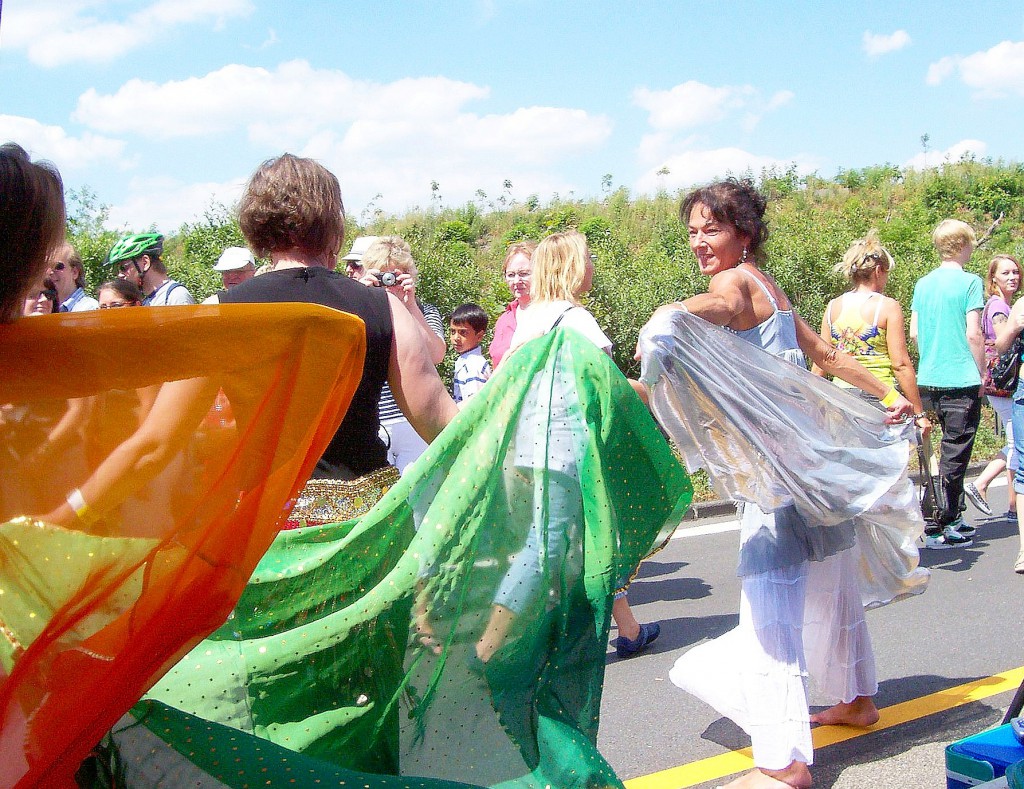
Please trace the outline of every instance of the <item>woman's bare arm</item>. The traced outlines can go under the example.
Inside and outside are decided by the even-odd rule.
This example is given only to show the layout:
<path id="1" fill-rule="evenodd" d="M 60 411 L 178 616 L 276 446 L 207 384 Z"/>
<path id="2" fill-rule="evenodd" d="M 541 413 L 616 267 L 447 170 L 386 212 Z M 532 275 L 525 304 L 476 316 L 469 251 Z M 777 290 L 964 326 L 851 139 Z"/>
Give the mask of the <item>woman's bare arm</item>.
<path id="1" fill-rule="evenodd" d="M 427 442 L 432 441 L 458 412 L 457 406 L 443 385 L 424 343 L 425 339 L 419 327 L 402 302 L 389 292 L 388 299 L 391 309 L 394 331 L 388 374 L 388 379 L 393 395 L 400 408 L 418 434 Z"/>
<path id="2" fill-rule="evenodd" d="M 913 405 L 916 413 L 924 413 L 923 404 L 917 384 L 915 371 L 908 350 L 904 328 L 904 314 L 898 301 L 887 297 L 884 308 L 887 350 L 892 366 L 894 376 L 902 392 Z"/>
<path id="3" fill-rule="evenodd" d="M 821 338 L 830 345 L 832 340 L 831 333 L 831 328 L 829 322 L 829 318 L 835 298 L 828 303 L 822 317 L 820 333 Z M 818 364 L 812 364 L 812 372 L 821 377 L 828 377 L 825 372 Z"/>
<path id="4" fill-rule="evenodd" d="M 887 421 L 896 421 L 901 418 L 912 416 L 914 412 L 913 406 L 907 398 L 890 389 L 851 356 L 840 351 L 824 341 L 803 319 L 794 314 L 798 344 L 808 358 L 828 373 L 837 377 L 884 401 L 887 397 L 896 397 L 888 408 Z"/>
<path id="5" fill-rule="evenodd" d="M 212 403 L 218 387 L 206 377 L 167 382 L 162 386 L 147 417 L 136 431 L 113 451 L 79 489 L 81 497 L 88 508 L 89 516 L 85 518 L 67 503 L 40 517 L 45 521 L 61 525 L 72 525 L 99 517 L 125 500 L 155 477 L 188 442 Z"/>

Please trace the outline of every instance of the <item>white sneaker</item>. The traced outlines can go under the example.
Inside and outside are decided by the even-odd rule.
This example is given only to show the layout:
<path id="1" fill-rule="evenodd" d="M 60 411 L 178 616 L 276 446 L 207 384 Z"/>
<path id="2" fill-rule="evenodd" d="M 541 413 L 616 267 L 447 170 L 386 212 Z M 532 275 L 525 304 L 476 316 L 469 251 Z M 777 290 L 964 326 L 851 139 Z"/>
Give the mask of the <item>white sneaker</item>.
<path id="1" fill-rule="evenodd" d="M 942 531 L 934 534 L 930 534 L 926 533 L 923 537 L 924 547 L 928 549 L 943 549 L 963 547 L 969 547 L 973 542 L 970 537 L 963 536 L 948 525 Z"/>

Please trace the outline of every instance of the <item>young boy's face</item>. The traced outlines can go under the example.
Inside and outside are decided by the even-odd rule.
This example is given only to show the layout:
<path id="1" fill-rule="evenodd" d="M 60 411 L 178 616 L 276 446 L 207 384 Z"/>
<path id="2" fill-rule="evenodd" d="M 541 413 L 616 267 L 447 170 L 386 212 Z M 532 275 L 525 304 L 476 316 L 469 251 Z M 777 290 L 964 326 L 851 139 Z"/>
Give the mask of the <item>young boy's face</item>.
<path id="1" fill-rule="evenodd" d="M 453 348 L 460 354 L 464 353 L 480 345 L 486 330 L 477 331 L 467 324 L 461 323 L 450 323 L 450 340 Z"/>

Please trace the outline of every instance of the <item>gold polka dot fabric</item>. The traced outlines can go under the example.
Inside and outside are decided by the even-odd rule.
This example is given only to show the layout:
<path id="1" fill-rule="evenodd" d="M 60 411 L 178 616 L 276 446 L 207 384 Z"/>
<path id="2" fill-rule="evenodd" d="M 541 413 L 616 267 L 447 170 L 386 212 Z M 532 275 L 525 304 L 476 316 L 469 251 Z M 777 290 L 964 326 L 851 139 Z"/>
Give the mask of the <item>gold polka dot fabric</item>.
<path id="1" fill-rule="evenodd" d="M 340 422 L 361 376 L 366 332 L 361 320 L 326 308 L 304 305 L 226 305 L 109 310 L 44 316 L 0 327 L 5 369 L 0 377 L 0 752 L 0 786 L 69 786 L 82 758 L 160 676 L 203 637 L 223 623 L 284 519 L 287 502 L 296 496 Z"/>
<path id="2" fill-rule="evenodd" d="M 691 498 L 690 482 L 640 400 L 606 355 L 571 330 L 560 329 L 519 349 L 370 512 L 358 520 L 283 531 L 258 565 L 231 617 L 165 675 L 147 697 L 180 711 L 346 769 L 379 776 L 402 776 L 500 787 L 618 787 L 622 785 L 596 747 L 612 597 L 643 557 L 679 523 Z M 185 753 L 179 733 L 163 739 Z"/>

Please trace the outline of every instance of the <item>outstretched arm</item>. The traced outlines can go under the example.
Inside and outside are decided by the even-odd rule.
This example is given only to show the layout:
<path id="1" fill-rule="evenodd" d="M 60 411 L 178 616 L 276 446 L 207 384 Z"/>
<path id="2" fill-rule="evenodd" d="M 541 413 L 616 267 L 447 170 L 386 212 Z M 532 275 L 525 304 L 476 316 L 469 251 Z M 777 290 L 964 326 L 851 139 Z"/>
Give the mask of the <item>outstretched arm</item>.
<path id="1" fill-rule="evenodd" d="M 835 300 L 833 300 L 828 303 L 822 317 L 820 335 L 823 340 L 831 345 L 832 340 L 831 331 L 831 327 L 829 323 L 829 315 Z M 821 377 L 826 377 L 827 375 L 823 369 L 818 364 L 812 364 L 812 372 Z"/>
<path id="2" fill-rule="evenodd" d="M 694 314 L 709 322 L 722 326 L 727 326 L 742 313 L 747 302 L 741 286 L 742 276 L 734 270 L 727 270 L 715 275 L 710 282 L 708 292 L 690 297 L 681 302 L 675 302 L 664 305 L 655 310 L 648 324 L 655 319 L 675 311 L 684 310 Z M 633 357 L 638 360 L 641 358 L 639 344 Z"/>
<path id="3" fill-rule="evenodd" d="M 744 311 L 748 301 L 742 287 L 744 280 L 742 275 L 733 269 L 718 273 L 711 278 L 708 293 L 698 294 L 683 301 L 680 305 L 691 313 L 711 323 L 722 326 L 727 326 Z"/>
<path id="4" fill-rule="evenodd" d="M 125 500 L 155 477 L 188 442 L 215 398 L 218 387 L 206 377 L 164 383 L 147 416 L 135 433 L 116 448 L 78 490 L 78 499 L 71 494 L 71 501 L 42 516 L 41 520 L 60 525 L 88 524 Z"/>
<path id="5" fill-rule="evenodd" d="M 892 422 L 904 417 L 912 416 L 914 412 L 913 404 L 893 388 L 888 387 L 861 365 L 852 356 L 840 351 L 827 343 L 799 316 L 795 317 L 798 344 L 809 359 L 829 374 L 836 376 L 872 395 L 879 398 L 887 408 L 888 414 L 887 421 Z"/>

